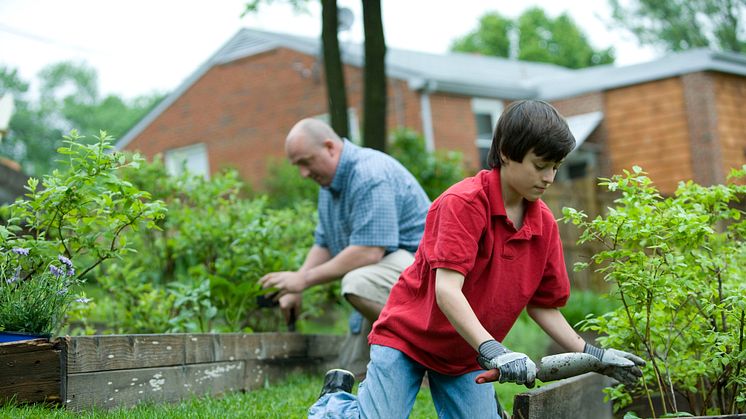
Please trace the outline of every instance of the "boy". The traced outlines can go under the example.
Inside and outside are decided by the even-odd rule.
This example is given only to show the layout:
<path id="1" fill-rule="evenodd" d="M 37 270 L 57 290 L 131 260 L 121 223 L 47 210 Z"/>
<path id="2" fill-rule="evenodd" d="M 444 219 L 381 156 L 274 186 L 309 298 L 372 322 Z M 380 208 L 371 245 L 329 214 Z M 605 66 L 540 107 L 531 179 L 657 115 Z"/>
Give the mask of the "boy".
<path id="1" fill-rule="evenodd" d="M 430 390 L 439 417 L 500 417 L 492 386 L 482 384 L 497 380 L 533 386 L 537 367 L 525 354 L 510 351 L 500 343 L 524 308 L 535 322 L 566 350 L 594 354 L 605 364 L 605 373 L 630 384 L 639 379 L 641 359 L 626 352 L 596 348 L 584 342 L 567 322 L 557 308 L 563 306 L 569 297 L 569 284 L 556 222 L 549 208 L 539 199 L 552 182 L 563 159 L 575 147 L 575 141 L 565 121 L 551 105 L 541 101 L 519 101 L 508 106 L 498 122 L 488 157 L 491 170 L 483 171 L 452 186 L 433 203 L 428 213 L 424 234 L 413 265 L 402 273 L 369 337 L 371 359 L 366 380 L 360 384 L 357 398 L 351 395 L 352 376 L 343 370 L 333 370 L 327 373 L 321 397 L 309 411 L 309 417 L 366 417 L 387 418 L 406 417 L 410 412 L 424 374 L 428 373 Z"/>

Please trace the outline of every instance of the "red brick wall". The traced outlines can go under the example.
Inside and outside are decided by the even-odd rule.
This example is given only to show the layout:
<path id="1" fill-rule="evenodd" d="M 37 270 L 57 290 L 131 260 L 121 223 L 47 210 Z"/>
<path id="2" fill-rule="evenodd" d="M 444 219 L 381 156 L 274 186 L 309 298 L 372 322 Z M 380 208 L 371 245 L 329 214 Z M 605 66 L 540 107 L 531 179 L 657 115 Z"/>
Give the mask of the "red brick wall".
<path id="1" fill-rule="evenodd" d="M 316 60 L 312 57 L 286 49 L 278 49 L 211 68 L 149 126 L 127 145 L 127 150 L 138 150 L 148 157 L 160 152 L 197 143 L 207 144 L 211 173 L 226 167 L 237 168 L 244 179 L 259 187 L 266 173 L 269 159 L 284 159 L 284 140 L 288 131 L 299 119 L 326 113 L 326 88 Z M 399 126 L 406 126 L 422 132 L 419 96 L 409 89 L 406 82 L 392 79 L 389 83 L 388 123 L 390 131 Z M 345 73 L 349 107 L 355 108 L 362 131 L 362 73 L 358 67 L 345 66 Z"/>
<path id="2" fill-rule="evenodd" d="M 744 110 L 746 106 L 746 78 L 723 74 L 715 74 L 714 80 L 717 114 L 717 130 L 723 157 L 722 164 L 723 173 L 727 175 L 732 168 L 739 168 L 746 163 L 746 114 Z"/>
<path id="3" fill-rule="evenodd" d="M 604 105 L 608 140 L 608 148 L 612 174 L 617 174 L 636 165 L 641 166 L 649 175 L 659 189 L 664 193 L 672 193 L 680 180 L 692 179 L 693 174 L 689 144 L 689 136 L 683 86 L 680 78 L 671 78 L 612 90 L 606 92 Z"/>
<path id="4" fill-rule="evenodd" d="M 467 168 L 473 171 L 479 169 L 479 156 L 476 144 L 477 135 L 475 117 L 471 109 L 471 98 L 434 92 L 430 97 L 430 106 L 432 117 L 433 133 L 436 150 L 454 150 L 462 152 Z"/>

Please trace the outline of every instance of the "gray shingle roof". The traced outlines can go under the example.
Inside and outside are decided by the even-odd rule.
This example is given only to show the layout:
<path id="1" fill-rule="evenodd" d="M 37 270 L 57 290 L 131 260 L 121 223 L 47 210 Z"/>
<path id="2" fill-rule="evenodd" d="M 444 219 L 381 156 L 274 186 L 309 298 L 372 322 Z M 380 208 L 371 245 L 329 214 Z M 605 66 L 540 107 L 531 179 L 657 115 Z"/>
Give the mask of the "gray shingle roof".
<path id="1" fill-rule="evenodd" d="M 471 96 L 511 99 L 535 98 L 553 100 L 700 71 L 718 71 L 746 76 L 746 56 L 740 54 L 716 52 L 700 49 L 669 55 L 647 63 L 621 67 L 607 65 L 574 70 L 551 64 L 525 62 L 500 58 L 459 53 L 433 54 L 388 48 L 386 58 L 388 76 L 408 81 L 411 89 L 443 92 Z M 320 54 L 320 39 L 248 29 L 242 29 L 183 82 L 165 99 L 128 132 L 115 146 L 119 149 L 124 147 L 212 67 L 281 47 L 292 49 L 305 54 L 316 55 Z M 346 44 L 342 46 L 342 61 L 349 65 L 362 66 L 364 61 L 362 45 Z"/>

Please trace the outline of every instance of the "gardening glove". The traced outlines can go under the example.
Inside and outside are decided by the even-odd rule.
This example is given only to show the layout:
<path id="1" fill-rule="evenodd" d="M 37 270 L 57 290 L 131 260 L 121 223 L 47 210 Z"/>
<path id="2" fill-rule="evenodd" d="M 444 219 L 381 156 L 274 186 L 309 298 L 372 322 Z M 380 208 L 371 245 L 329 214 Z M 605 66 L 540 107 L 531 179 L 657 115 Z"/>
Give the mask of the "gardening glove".
<path id="1" fill-rule="evenodd" d="M 613 349 L 602 349 L 586 343 L 583 352 L 594 356 L 600 360 L 603 364 L 599 372 L 612 378 L 627 386 L 633 386 L 638 383 L 642 373 L 639 367 L 645 365 L 645 361 L 640 357 L 624 351 Z"/>
<path id="2" fill-rule="evenodd" d="M 513 382 L 519 384 L 523 384 L 530 388 L 534 386 L 537 369 L 535 363 L 525 354 L 511 351 L 492 338 L 479 345 L 477 361 L 481 367 L 487 370 L 495 369 L 499 370 L 499 382 Z M 478 377 L 477 382 L 479 383 L 479 377 L 486 377 L 488 374 L 483 374 Z"/>

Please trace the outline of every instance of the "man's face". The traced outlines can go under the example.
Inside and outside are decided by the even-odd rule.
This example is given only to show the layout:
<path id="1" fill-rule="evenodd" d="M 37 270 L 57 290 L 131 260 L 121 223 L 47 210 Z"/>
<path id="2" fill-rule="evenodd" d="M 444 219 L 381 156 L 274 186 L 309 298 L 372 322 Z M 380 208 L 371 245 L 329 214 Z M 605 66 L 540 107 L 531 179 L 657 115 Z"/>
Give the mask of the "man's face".
<path id="1" fill-rule="evenodd" d="M 513 191 L 528 201 L 535 201 L 541 197 L 549 186 L 553 183 L 556 173 L 562 162 L 552 162 L 543 160 L 534 154 L 532 149 L 526 155 L 522 162 L 517 162 L 504 158 L 501 171 L 501 177 Z"/>
<path id="2" fill-rule="evenodd" d="M 296 138 L 286 144 L 286 152 L 288 160 L 294 165 L 297 166 L 302 177 L 311 179 L 320 185 L 325 187 L 330 185 L 336 172 L 337 160 L 333 144 L 330 140 L 326 140 L 321 144 L 316 144 L 303 138 Z"/>

